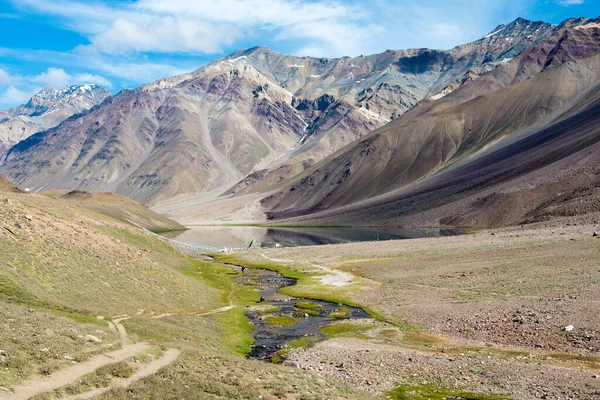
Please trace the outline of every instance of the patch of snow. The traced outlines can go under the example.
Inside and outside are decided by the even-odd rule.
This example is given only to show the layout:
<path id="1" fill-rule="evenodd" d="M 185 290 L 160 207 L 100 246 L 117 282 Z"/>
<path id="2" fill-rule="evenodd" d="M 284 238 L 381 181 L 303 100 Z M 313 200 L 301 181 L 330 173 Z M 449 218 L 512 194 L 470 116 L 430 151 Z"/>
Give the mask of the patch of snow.
<path id="1" fill-rule="evenodd" d="M 57 111 L 58 111 L 58 109 L 55 109 L 47 111 L 41 115 L 40 116 L 40 117 L 44 117 L 45 116 L 53 113 Z"/>
<path id="2" fill-rule="evenodd" d="M 484 37 L 484 38 L 488 38 L 495 35 L 500 32 L 506 28 L 506 26 L 503 27 L 485 36 Z"/>
<path id="3" fill-rule="evenodd" d="M 304 68 L 304 65 L 292 64 L 291 64 L 287 66 L 290 66 L 288 67 L 295 68 Z"/>
<path id="4" fill-rule="evenodd" d="M 430 97 L 431 100 L 436 100 L 441 98 L 445 96 L 446 95 L 442 92 L 439 93 L 435 95 Z"/>
<path id="5" fill-rule="evenodd" d="M 313 75 L 315 74 L 309 76 L 312 78 L 316 78 L 321 76 L 323 75 L 318 74 L 320 75 Z"/>

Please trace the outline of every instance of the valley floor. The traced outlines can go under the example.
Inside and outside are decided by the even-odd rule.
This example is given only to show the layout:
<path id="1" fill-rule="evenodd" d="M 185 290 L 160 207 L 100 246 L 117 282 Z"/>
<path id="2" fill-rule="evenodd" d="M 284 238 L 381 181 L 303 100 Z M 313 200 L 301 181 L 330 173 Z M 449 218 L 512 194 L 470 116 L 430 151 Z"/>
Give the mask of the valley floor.
<path id="1" fill-rule="evenodd" d="M 277 270 L 284 274 L 313 276 L 303 279 L 287 294 L 320 297 L 365 306 L 382 321 L 371 329 L 352 330 L 310 347 L 290 351 L 288 361 L 302 369 L 318 371 L 330 378 L 373 393 L 388 393 L 396 387 L 396 398 L 439 398 L 464 391 L 486 396 L 521 399 L 594 399 L 600 396 L 600 281 L 600 238 L 591 236 L 600 226 L 600 214 L 588 215 L 515 228 L 481 231 L 470 235 L 397 241 L 261 250 L 229 256 L 216 256 L 221 260 Z M 327 285 L 335 275 L 323 268 L 354 276 L 347 284 L 340 286 Z"/>
<path id="2" fill-rule="evenodd" d="M 0 198 L 0 399 L 36 394 L 36 399 L 95 398 L 112 399 L 209 399 L 213 398 L 280 399 L 365 399 L 372 398 L 417 399 L 459 397 L 470 399 L 595 399 L 600 395 L 600 239 L 591 235 L 600 225 L 599 213 L 516 228 L 483 231 L 463 236 L 292 248 L 258 249 L 247 252 L 214 254 L 217 263 L 189 258 L 140 228 L 70 200 L 4 190 Z M 273 270 L 298 280 L 296 285 L 280 289 L 280 294 L 361 306 L 375 318 L 372 322 L 341 320 L 323 330 L 330 340 L 310 344 L 310 340 L 285 348 L 285 366 L 249 360 L 243 355 L 250 350 L 252 326 L 244 313 L 260 299 L 253 286 L 235 283 L 242 274 L 223 263 Z M 79 371 L 76 377 L 60 380 L 70 370 Z"/>

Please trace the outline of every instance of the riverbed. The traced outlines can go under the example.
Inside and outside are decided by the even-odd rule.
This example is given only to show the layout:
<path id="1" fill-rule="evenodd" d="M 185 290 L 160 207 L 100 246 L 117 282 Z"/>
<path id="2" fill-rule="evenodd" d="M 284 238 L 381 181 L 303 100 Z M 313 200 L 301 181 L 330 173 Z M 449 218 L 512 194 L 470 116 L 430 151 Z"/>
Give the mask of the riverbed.
<path id="1" fill-rule="evenodd" d="M 286 296 L 278 293 L 281 288 L 294 285 L 297 280 L 284 277 L 276 272 L 246 268 L 243 277 L 237 279 L 237 283 L 254 287 L 261 293 L 262 300 L 259 306 L 249 307 L 246 315 L 250 318 L 256 329 L 253 333 L 255 342 L 248 357 L 252 359 L 281 362 L 285 359 L 286 345 L 299 346 L 326 339 L 326 335 L 321 330 L 331 324 L 341 320 L 370 319 L 369 314 L 357 307 L 347 306 L 331 302 Z"/>

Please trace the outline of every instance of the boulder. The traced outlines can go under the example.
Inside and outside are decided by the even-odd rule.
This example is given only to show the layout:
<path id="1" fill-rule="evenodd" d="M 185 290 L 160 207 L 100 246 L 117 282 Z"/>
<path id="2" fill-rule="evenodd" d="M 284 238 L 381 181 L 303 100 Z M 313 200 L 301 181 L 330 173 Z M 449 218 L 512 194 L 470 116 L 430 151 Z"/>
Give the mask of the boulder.
<path id="1" fill-rule="evenodd" d="M 102 340 L 95 336 L 88 334 L 89 335 L 85 335 L 84 339 L 88 342 L 97 343 L 101 343 L 102 341 Z"/>

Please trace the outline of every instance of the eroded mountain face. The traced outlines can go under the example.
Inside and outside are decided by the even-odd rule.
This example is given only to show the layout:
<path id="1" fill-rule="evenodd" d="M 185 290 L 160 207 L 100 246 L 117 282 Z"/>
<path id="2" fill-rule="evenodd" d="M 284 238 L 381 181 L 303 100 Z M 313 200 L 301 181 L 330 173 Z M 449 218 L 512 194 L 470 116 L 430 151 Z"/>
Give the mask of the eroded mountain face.
<path id="1" fill-rule="evenodd" d="M 109 92 L 97 85 L 89 84 L 85 85 L 74 85 L 59 89 L 45 89 L 34 96 L 26 104 L 4 111 L 0 111 L 0 161 L 11 147 L 35 133 L 54 127 L 71 116 L 90 109 L 94 106 L 99 104 L 110 96 Z"/>
<path id="2" fill-rule="evenodd" d="M 216 190 L 229 193 L 245 193 L 264 190 L 302 172 L 336 151 L 401 116 L 416 105 L 439 99 L 501 66 L 557 31 L 558 27 L 549 24 L 518 19 L 510 24 L 500 26 L 482 39 L 447 51 L 423 49 L 388 51 L 376 55 L 334 59 L 291 56 L 277 53 L 262 47 L 239 51 L 189 74 L 163 79 L 131 91 L 123 91 L 92 112 L 64 122 L 57 127 L 34 135 L 13 148 L 0 169 L 18 183 L 35 189 L 63 188 L 93 191 L 115 191 L 149 203 Z"/>
<path id="3" fill-rule="evenodd" d="M 374 219 L 378 213 L 382 220 L 398 220 L 412 213 L 424 213 L 431 209 L 504 182 L 509 175 L 515 179 L 543 168 L 552 169 L 552 165 L 571 155 L 565 148 L 582 151 L 600 141 L 600 132 L 589 124 L 581 131 L 586 140 L 582 147 L 574 132 L 564 124 L 557 128 L 556 121 L 577 114 L 570 108 L 583 98 L 588 99 L 576 107 L 598 110 L 591 104 L 598 99 L 587 95 L 591 89 L 596 97 L 600 76 L 600 25 L 597 20 L 567 21 L 555 29 L 550 36 L 525 49 L 517 56 L 500 64 L 492 71 L 463 85 L 444 97 L 414 108 L 400 118 L 348 146 L 305 172 L 285 182 L 277 192 L 262 202 L 271 218 L 287 218 L 328 211 L 338 207 L 345 207 L 336 223 L 347 217 L 352 221 Z M 501 158 L 488 156 L 490 151 L 510 145 Z M 528 164 L 515 175 L 515 166 L 526 159 L 538 160 Z M 588 121 L 592 111 L 577 116 L 579 124 Z M 445 214 L 460 214 L 460 210 L 448 207 Z M 530 142 L 539 143 L 539 147 L 526 148 Z M 469 169 L 461 167 L 469 163 L 478 167 Z M 515 214 L 515 219 L 499 223 L 515 223 L 519 214 Z M 371 210 L 366 214 L 359 214 L 366 209 Z M 496 162 L 496 167 L 487 167 Z"/>

